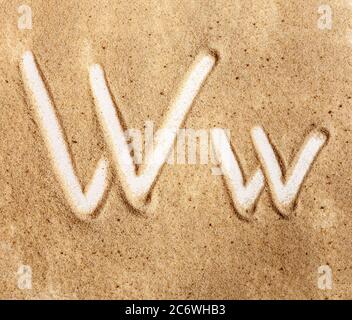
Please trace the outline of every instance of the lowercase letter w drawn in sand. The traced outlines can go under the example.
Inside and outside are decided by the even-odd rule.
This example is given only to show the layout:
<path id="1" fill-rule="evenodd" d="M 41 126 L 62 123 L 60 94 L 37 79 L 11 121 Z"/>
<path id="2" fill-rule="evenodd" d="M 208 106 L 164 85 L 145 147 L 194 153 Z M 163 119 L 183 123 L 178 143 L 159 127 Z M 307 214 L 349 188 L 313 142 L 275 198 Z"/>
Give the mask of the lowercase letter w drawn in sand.
<path id="1" fill-rule="evenodd" d="M 252 140 L 263 170 L 258 168 L 251 180 L 245 185 L 241 168 L 223 129 L 213 129 L 211 133 L 214 150 L 217 157 L 236 210 L 241 217 L 246 219 L 250 219 L 254 211 L 257 202 L 264 187 L 265 183 L 264 176 L 266 178 L 274 205 L 283 216 L 289 216 L 294 207 L 299 191 L 307 174 L 319 152 L 326 143 L 328 139 L 328 133 L 324 130 L 315 130 L 311 132 L 304 145 L 299 152 L 291 168 L 287 171 L 287 175 L 283 174 L 284 168 L 281 168 L 280 163 L 268 138 L 261 126 L 252 128 Z"/>
<path id="2" fill-rule="evenodd" d="M 175 141 L 177 134 L 205 80 L 215 65 L 216 58 L 211 52 L 199 54 L 175 100 L 171 105 L 167 118 L 156 136 L 155 147 L 147 154 L 145 163 L 140 169 L 141 174 L 137 173 L 135 164 L 131 156 L 127 141 L 106 82 L 103 69 L 100 65 L 94 65 L 90 67 L 90 81 L 99 119 L 108 142 L 119 177 L 127 199 L 136 210 L 146 211 L 148 207 L 148 200 L 156 179 L 167 159 Z M 91 182 L 84 193 L 75 172 L 63 132 L 56 115 L 54 107 L 41 77 L 32 53 L 28 51 L 23 55 L 22 70 L 27 87 L 35 105 L 37 118 L 54 166 L 56 174 L 70 204 L 73 211 L 78 215 L 88 215 L 93 213 L 101 202 L 106 191 L 107 187 L 108 162 L 105 158 L 101 158 Z"/>

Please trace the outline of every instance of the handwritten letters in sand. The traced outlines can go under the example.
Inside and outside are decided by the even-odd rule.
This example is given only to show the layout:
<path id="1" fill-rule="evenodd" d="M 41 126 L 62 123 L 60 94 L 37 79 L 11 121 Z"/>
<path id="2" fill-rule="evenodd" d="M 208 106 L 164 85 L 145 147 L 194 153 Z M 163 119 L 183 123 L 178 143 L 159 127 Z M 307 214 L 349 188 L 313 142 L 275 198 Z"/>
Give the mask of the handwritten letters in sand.
<path id="1" fill-rule="evenodd" d="M 147 153 L 143 164 L 137 169 L 115 105 L 107 84 L 102 66 L 97 64 L 90 66 L 88 73 L 97 116 L 106 140 L 111 160 L 103 157 L 97 163 L 95 172 L 89 184 L 83 189 L 74 170 L 73 162 L 65 136 L 56 114 L 54 104 L 49 95 L 32 52 L 28 51 L 22 56 L 21 69 L 26 90 L 35 111 L 36 119 L 42 134 L 58 180 L 74 213 L 79 217 L 91 216 L 100 205 L 108 189 L 108 170 L 115 170 L 123 189 L 126 201 L 136 210 L 145 212 L 149 210 L 152 190 L 175 142 L 176 137 L 197 95 L 216 64 L 217 56 L 209 51 L 201 53 L 195 60 L 170 107 L 167 116 L 155 137 L 154 148 Z M 224 129 L 217 128 L 211 130 L 212 145 L 235 209 L 242 218 L 250 219 L 266 182 L 274 205 L 282 215 L 289 216 L 293 209 L 302 184 L 318 154 L 328 140 L 328 133 L 324 130 L 314 130 L 307 138 L 290 167 L 286 171 L 276 155 L 274 149 L 262 127 L 256 126 L 251 131 L 252 142 L 260 164 L 249 181 L 245 181 L 237 156 L 229 141 Z"/>

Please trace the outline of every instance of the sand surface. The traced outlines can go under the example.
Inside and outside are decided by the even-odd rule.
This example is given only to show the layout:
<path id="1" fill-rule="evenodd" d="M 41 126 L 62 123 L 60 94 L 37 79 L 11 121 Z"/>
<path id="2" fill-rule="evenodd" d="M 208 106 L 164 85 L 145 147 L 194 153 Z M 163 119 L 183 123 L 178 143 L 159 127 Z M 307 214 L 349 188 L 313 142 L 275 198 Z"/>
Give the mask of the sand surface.
<path id="1" fill-rule="evenodd" d="M 352 21 L 352 8 L 347 1 L 325 1 L 333 10 L 332 30 L 322 30 L 317 27 L 319 1 L 243 0 L 194 1 L 150 0 L 142 1 L 34 0 L 25 2 L 32 8 L 33 25 L 31 30 L 18 30 L 20 1 L 2 0 L 0 6 L 0 298 L 97 299 L 225 299 L 270 298 L 338 299 L 352 297 L 352 234 L 351 205 L 352 125 L 350 111 L 352 100 L 352 43 L 349 38 Z M 236 213 L 222 176 L 211 175 L 212 165 L 165 165 L 151 193 L 156 206 L 151 214 L 136 213 L 125 200 L 119 179 L 113 167 L 109 171 L 109 188 L 103 202 L 91 219 L 81 220 L 71 209 L 55 173 L 35 115 L 34 105 L 28 97 L 20 68 L 21 56 L 30 49 L 35 56 L 51 95 L 73 159 L 77 176 L 83 186 L 88 183 L 101 156 L 113 161 L 95 111 L 87 68 L 97 62 L 104 68 L 111 92 L 128 127 L 142 129 L 147 119 L 161 124 L 176 91 L 199 52 L 206 49 L 216 53 L 218 61 L 195 100 L 183 126 L 196 129 L 226 128 L 231 130 L 231 142 L 235 147 L 247 178 L 259 165 L 250 136 L 251 129 L 258 124 L 264 128 L 285 165 L 289 165 L 312 128 L 325 128 L 330 137 L 305 180 L 294 211 L 287 219 L 274 208 L 267 184 L 258 202 L 253 218 L 247 222 Z M 323 290 L 317 285 L 320 266 L 330 266 L 333 277 L 332 290 Z M 23 265 L 32 268 L 31 289 L 20 288 L 18 272 Z"/>

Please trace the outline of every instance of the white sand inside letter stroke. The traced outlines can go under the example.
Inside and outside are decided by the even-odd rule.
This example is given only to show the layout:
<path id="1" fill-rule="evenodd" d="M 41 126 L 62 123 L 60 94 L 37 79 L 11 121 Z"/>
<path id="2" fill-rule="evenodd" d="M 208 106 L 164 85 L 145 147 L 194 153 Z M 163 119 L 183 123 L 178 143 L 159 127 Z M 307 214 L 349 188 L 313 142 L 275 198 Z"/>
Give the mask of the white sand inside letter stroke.
<path id="1" fill-rule="evenodd" d="M 296 199 L 301 186 L 307 174 L 319 152 L 327 141 L 328 137 L 326 133 L 322 131 L 313 131 L 308 138 L 296 157 L 294 164 L 290 170 L 285 182 L 280 164 L 267 136 L 261 127 L 256 127 L 252 129 L 252 139 L 270 187 L 271 194 L 275 205 L 282 215 L 288 215 L 292 209 L 294 202 Z"/>
<path id="2" fill-rule="evenodd" d="M 36 64 L 33 54 L 29 50 L 23 55 L 22 64 L 22 70 L 24 79 L 34 101 L 37 119 L 44 138 L 57 176 L 62 186 L 66 196 L 72 209 L 76 214 L 83 215 L 91 214 L 97 207 L 101 201 L 107 188 L 108 161 L 104 158 L 100 159 L 92 179 L 84 193 L 74 170 L 73 164 L 64 137 L 63 131 L 56 116 L 54 107 L 49 96 Z"/>
<path id="3" fill-rule="evenodd" d="M 220 163 L 221 170 L 224 176 L 233 201 L 234 207 L 241 216 L 245 218 L 249 218 L 249 216 L 254 210 L 256 201 L 264 187 L 264 176 L 260 168 L 257 170 L 246 186 L 240 166 L 228 140 L 226 133 L 223 129 L 213 129 L 211 132 L 212 141 L 215 153 L 216 156 Z"/>

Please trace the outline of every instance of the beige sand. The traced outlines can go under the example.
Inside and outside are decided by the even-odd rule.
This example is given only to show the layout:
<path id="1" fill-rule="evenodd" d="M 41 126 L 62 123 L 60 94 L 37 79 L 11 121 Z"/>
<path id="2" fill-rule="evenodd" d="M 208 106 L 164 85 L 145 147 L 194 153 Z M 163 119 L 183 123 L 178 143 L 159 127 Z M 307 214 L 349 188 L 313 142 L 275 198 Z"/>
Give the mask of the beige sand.
<path id="1" fill-rule="evenodd" d="M 320 30 L 317 26 L 319 1 L 244 0 L 236 1 L 173 1 L 169 0 L 127 1 L 69 1 L 38 0 L 26 1 L 33 11 L 33 30 L 19 30 L 17 26 L 19 1 L 1 1 L 0 6 L 0 162 L 0 298 L 76 298 L 151 299 L 164 298 L 201 299 L 292 298 L 350 298 L 352 293 L 351 266 L 352 223 L 350 219 L 352 200 L 351 164 L 352 160 L 350 111 L 352 92 L 352 46 L 348 39 L 352 16 L 352 7 L 342 1 L 327 1 L 333 10 L 332 30 Z M 180 82 L 197 55 L 203 48 L 216 50 L 219 60 L 187 117 L 186 127 L 199 128 L 228 127 L 246 173 L 252 172 L 259 166 L 250 137 L 251 127 L 263 125 L 287 166 L 312 128 L 323 127 L 329 131 L 330 140 L 316 161 L 299 195 L 295 212 L 288 220 L 280 216 L 274 208 L 266 186 L 251 222 L 247 222 L 236 215 L 222 177 L 211 175 L 211 166 L 187 165 L 165 166 L 155 186 L 153 196 L 158 200 L 154 215 L 137 215 L 124 200 L 119 180 L 113 172 L 109 191 L 94 220 L 80 221 L 71 210 L 54 173 L 43 138 L 34 117 L 33 107 L 25 92 L 19 65 L 24 50 L 33 50 L 52 96 L 69 144 L 82 185 L 87 184 L 102 154 L 110 157 L 95 111 L 88 76 L 88 65 L 98 62 L 105 68 L 110 88 L 129 127 L 142 129 L 147 118 L 159 126 Z M 333 290 L 321 290 L 318 286 L 318 267 L 329 265 L 333 273 Z M 19 289 L 17 272 L 22 264 L 32 268 L 32 289 Z"/>

